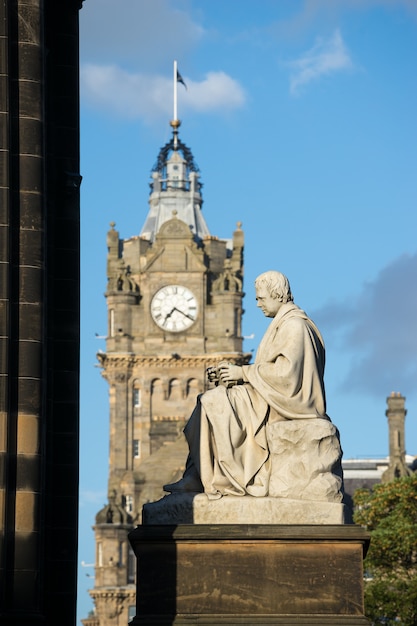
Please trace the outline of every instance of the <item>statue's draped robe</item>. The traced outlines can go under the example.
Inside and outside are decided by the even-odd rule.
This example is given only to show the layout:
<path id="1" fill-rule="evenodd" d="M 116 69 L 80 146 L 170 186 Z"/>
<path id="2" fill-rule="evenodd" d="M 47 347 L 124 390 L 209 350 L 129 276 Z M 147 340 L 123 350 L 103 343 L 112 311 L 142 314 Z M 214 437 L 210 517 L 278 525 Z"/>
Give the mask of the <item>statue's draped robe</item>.
<path id="1" fill-rule="evenodd" d="M 268 495 L 270 467 L 265 427 L 267 421 L 321 418 L 328 420 L 323 380 L 325 357 L 323 340 L 316 326 L 299 307 L 291 302 L 282 306 L 268 328 L 258 348 L 254 364 L 243 366 L 244 384 L 226 388 L 221 385 L 201 395 L 195 409 L 184 431 L 190 447 L 190 456 L 197 468 L 205 491 L 209 497 L 220 497 L 225 494 L 263 496 Z"/>

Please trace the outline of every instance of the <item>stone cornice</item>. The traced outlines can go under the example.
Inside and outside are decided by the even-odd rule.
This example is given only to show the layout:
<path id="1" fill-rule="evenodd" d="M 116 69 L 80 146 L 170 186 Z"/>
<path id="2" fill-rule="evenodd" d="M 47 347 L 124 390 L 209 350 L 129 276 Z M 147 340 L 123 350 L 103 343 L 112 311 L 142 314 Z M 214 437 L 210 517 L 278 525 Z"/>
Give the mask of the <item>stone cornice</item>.
<path id="1" fill-rule="evenodd" d="M 197 355 L 184 355 L 166 356 L 148 355 L 150 356 L 127 354 L 103 353 L 98 353 L 97 357 L 101 367 L 108 373 L 114 373 L 118 372 L 120 376 L 130 377 L 133 368 L 142 367 L 156 367 L 161 366 L 165 368 L 192 367 L 206 367 L 211 365 L 215 366 L 224 360 L 239 364 L 247 364 L 250 360 L 252 353 L 226 353 L 221 353 Z"/>
<path id="2" fill-rule="evenodd" d="M 118 601 L 122 601 L 136 597 L 136 587 L 133 583 L 131 587 L 96 587 L 93 589 L 89 590 L 89 593 L 92 598 L 100 598 L 113 599 Z"/>
<path id="3" fill-rule="evenodd" d="M 157 416 L 152 416 L 152 422 L 178 422 L 185 421 L 185 419 L 189 419 L 182 416 L 161 416 L 155 415 Z"/>

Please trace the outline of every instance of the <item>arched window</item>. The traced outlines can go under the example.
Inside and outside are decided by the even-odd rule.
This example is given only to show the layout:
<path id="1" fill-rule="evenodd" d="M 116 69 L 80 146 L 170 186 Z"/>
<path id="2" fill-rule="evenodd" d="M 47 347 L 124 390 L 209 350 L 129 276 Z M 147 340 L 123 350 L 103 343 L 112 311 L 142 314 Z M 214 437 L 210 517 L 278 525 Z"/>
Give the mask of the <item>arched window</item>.
<path id="1" fill-rule="evenodd" d="M 134 386 L 132 395 L 133 405 L 134 408 L 139 408 L 141 405 L 141 391 L 139 387 L 135 387 Z"/>
<path id="2" fill-rule="evenodd" d="M 110 337 L 114 337 L 115 333 L 115 314 L 114 309 L 110 309 L 109 314 L 109 335 Z"/>
<path id="3" fill-rule="evenodd" d="M 133 442 L 133 457 L 136 458 L 140 458 L 141 453 L 140 444 L 140 440 L 138 439 L 134 439 Z"/>
<path id="4" fill-rule="evenodd" d="M 195 397 L 200 393 L 198 380 L 194 378 L 187 380 L 187 384 L 186 391 L 187 397 L 191 397 L 189 396 Z"/>
<path id="5" fill-rule="evenodd" d="M 161 396 L 163 395 L 163 387 L 162 380 L 160 379 L 154 379 L 151 384 L 151 394 L 154 396 L 158 395 Z"/>
<path id="6" fill-rule="evenodd" d="M 130 583 L 134 583 L 135 581 L 136 563 L 136 558 L 134 553 L 131 547 L 129 545 L 128 552 L 128 563 L 127 582 Z"/>
<path id="7" fill-rule="evenodd" d="M 154 379 L 151 384 L 151 399 L 152 415 L 162 415 L 164 408 L 166 399 L 166 395 L 164 392 L 163 383 L 161 379 Z"/>
<path id="8" fill-rule="evenodd" d="M 133 512 L 133 496 L 131 495 L 126 495 L 125 498 L 125 509 L 129 514 Z"/>
<path id="9" fill-rule="evenodd" d="M 181 400 L 182 398 L 181 388 L 181 384 L 179 379 L 171 379 L 169 385 L 169 400 Z"/>
<path id="10" fill-rule="evenodd" d="M 97 565 L 98 567 L 102 567 L 103 565 L 103 549 L 102 542 L 98 542 L 97 545 Z"/>

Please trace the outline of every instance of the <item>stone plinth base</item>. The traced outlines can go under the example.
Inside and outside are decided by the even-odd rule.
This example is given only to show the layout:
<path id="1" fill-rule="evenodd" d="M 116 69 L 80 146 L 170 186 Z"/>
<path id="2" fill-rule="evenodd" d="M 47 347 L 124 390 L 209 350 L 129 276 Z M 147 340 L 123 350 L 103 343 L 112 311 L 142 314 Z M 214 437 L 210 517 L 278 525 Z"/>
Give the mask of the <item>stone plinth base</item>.
<path id="1" fill-rule="evenodd" d="M 158 501 L 144 505 L 143 510 L 143 524 L 230 524 L 237 520 L 242 524 L 343 524 L 345 520 L 345 504 L 329 502 L 316 502 L 286 498 L 265 497 L 259 498 L 248 496 L 226 496 L 216 500 L 209 500 L 206 494 L 177 493 L 167 496 Z"/>
<path id="2" fill-rule="evenodd" d="M 137 593 L 137 612 L 133 624 L 137 626 L 170 625 L 243 625 L 251 626 L 268 624 L 291 625 L 365 626 L 369 624 L 363 613 L 363 557 L 369 542 L 369 536 L 362 528 L 352 525 L 234 525 L 230 524 L 206 525 L 192 525 L 179 526 L 155 525 L 140 526 L 129 534 L 129 538 L 138 560 Z"/>

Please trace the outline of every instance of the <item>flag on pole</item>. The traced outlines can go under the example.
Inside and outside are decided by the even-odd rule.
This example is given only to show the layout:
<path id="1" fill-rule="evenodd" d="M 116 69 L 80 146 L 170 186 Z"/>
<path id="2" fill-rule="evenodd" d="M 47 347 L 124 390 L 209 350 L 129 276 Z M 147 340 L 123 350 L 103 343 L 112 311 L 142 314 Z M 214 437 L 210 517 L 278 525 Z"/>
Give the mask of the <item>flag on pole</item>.
<path id="1" fill-rule="evenodd" d="M 177 82 L 182 83 L 185 88 L 186 90 L 187 88 L 187 86 L 184 80 L 178 70 L 177 68 Z"/>

